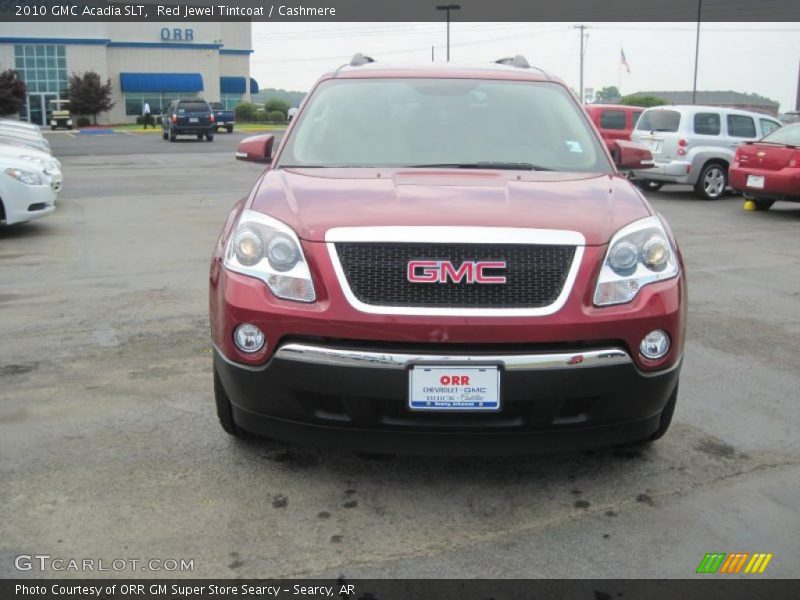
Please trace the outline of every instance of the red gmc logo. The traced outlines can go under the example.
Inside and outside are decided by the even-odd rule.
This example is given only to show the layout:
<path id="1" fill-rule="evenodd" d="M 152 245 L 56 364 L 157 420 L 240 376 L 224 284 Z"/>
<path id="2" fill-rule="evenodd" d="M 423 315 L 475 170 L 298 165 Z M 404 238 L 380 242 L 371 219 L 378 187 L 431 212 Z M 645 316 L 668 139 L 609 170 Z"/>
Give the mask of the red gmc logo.
<path id="1" fill-rule="evenodd" d="M 482 284 L 506 284 L 506 275 L 490 275 L 485 272 L 489 270 L 506 269 L 506 261 L 465 261 L 458 268 L 448 261 L 416 260 L 408 262 L 407 275 L 408 281 L 414 283 L 459 283 L 463 281 L 469 284 L 477 283 Z"/>

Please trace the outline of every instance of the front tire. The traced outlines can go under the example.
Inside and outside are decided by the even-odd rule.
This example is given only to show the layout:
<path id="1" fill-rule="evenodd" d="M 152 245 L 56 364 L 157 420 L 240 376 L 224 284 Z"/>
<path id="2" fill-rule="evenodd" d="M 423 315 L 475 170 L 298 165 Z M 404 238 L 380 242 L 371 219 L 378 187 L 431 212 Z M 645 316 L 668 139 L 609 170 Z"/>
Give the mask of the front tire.
<path id="1" fill-rule="evenodd" d="M 213 142 L 214 140 L 214 134 L 212 133 L 207 133 L 206 136 L 207 141 L 209 142 Z"/>
<path id="2" fill-rule="evenodd" d="M 214 393 L 218 419 L 223 430 L 230 435 L 236 437 L 240 437 L 242 433 L 234 422 L 231 403 L 225 391 L 216 369 L 213 370 L 214 385 Z"/>
<path id="3" fill-rule="evenodd" d="M 724 195 L 728 182 L 728 177 L 727 168 L 723 165 L 719 163 L 709 163 L 703 167 L 695 187 L 696 193 L 702 198 L 708 200 L 716 200 L 720 198 Z"/>
<path id="4" fill-rule="evenodd" d="M 176 132 L 172 129 L 170 129 L 168 133 L 168 138 L 170 142 L 175 142 L 177 138 L 177 136 Z"/>
<path id="5" fill-rule="evenodd" d="M 679 385 L 677 382 L 670 397 L 661 414 L 658 428 L 646 442 L 653 442 L 663 437 L 669 428 L 673 417 L 676 405 Z"/>
<path id="6" fill-rule="evenodd" d="M 233 134 L 233 125 L 227 125 L 226 128 L 227 133 L 231 134 L 232 132 Z"/>
<path id="7" fill-rule="evenodd" d="M 664 183 L 650 180 L 638 180 L 637 184 L 643 191 L 658 192 L 663 186 Z"/>

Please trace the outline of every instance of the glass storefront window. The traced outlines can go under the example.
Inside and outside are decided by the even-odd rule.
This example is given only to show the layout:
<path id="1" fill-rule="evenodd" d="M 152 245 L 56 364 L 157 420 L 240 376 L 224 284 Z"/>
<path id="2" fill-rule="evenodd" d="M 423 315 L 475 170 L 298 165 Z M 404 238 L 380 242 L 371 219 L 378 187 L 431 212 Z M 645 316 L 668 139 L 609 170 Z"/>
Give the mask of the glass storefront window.
<path id="1" fill-rule="evenodd" d="M 156 93 L 152 92 L 144 93 L 129 93 L 124 93 L 125 105 L 125 114 L 129 116 L 138 116 L 142 115 L 142 109 L 145 102 L 149 103 L 152 116 L 161 115 L 164 111 L 174 99 L 194 98 L 198 97 L 197 93 L 178 93 L 166 92 Z"/>
<path id="2" fill-rule="evenodd" d="M 234 110 L 235 106 L 242 102 L 243 95 L 239 94 L 221 94 L 221 102 L 225 110 Z"/>
<path id="3" fill-rule="evenodd" d="M 26 45 L 14 45 L 15 57 L 15 66 L 31 92 L 49 92 L 60 93 L 67 88 L 68 80 L 67 76 L 65 52 L 64 46 L 50 45 Z"/>

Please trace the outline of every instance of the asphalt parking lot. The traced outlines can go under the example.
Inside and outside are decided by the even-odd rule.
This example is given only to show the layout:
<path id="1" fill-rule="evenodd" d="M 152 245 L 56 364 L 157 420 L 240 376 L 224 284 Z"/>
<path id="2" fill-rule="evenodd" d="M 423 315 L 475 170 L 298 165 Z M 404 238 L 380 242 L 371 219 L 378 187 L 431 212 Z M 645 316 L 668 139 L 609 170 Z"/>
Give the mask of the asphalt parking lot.
<path id="1" fill-rule="evenodd" d="M 689 275 L 689 325 L 681 392 L 671 431 L 656 445 L 566 455 L 478 459 L 369 456 L 229 438 L 218 426 L 213 406 L 207 306 L 207 267 L 213 243 L 229 207 L 252 188 L 260 167 L 233 160 L 233 148 L 242 135 L 219 134 L 214 142 L 166 143 L 157 134 L 93 136 L 49 135 L 55 155 L 63 158 L 65 183 L 55 214 L 41 221 L 0 231 L 0 577 L 57 576 L 65 573 L 18 572 L 13 557 L 36 553 L 68 558 L 194 559 L 194 572 L 146 574 L 204 577 L 350 576 L 355 577 L 691 577 L 706 552 L 774 552 L 766 577 L 796 577 L 800 556 L 800 435 L 800 242 L 800 205 L 780 203 L 765 213 L 744 213 L 740 196 L 704 203 L 676 186 L 651 195 L 654 205 L 667 216 L 683 248 Z"/>

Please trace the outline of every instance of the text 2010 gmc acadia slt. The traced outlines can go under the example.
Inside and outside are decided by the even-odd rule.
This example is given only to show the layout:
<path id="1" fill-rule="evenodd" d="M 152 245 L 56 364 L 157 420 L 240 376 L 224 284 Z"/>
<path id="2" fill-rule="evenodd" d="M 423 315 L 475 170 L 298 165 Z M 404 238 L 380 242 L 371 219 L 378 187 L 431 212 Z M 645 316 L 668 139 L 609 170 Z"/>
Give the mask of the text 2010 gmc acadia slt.
<path id="1" fill-rule="evenodd" d="M 218 239 L 210 270 L 210 313 L 214 350 L 214 388 L 219 419 L 225 431 L 376 453 L 456 454 L 555 451 L 654 440 L 666 433 L 675 407 L 684 338 L 687 290 L 681 256 L 668 224 L 618 169 L 642 169 L 653 163 L 649 150 L 620 140 L 610 152 L 565 83 L 515 57 L 482 67 L 441 66 L 389 67 L 357 54 L 351 63 L 319 79 L 273 155 L 273 136 L 255 136 L 241 141 L 236 158 L 268 163 L 249 196 L 234 205 Z"/>

